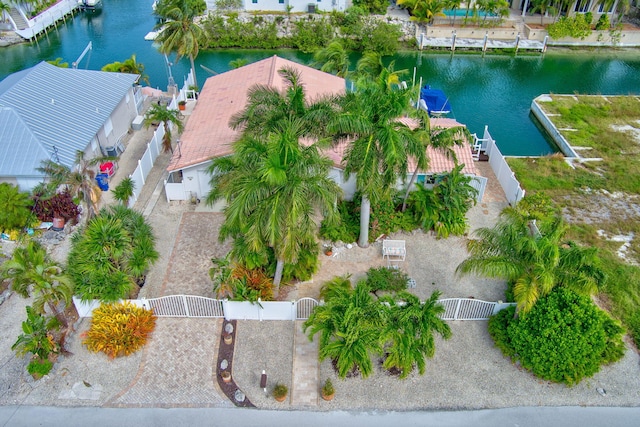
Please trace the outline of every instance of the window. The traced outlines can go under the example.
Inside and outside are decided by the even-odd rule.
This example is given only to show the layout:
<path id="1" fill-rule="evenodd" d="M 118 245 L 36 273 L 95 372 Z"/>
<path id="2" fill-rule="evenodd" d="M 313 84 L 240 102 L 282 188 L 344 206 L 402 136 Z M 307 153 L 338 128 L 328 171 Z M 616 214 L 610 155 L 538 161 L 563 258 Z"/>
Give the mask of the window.
<path id="1" fill-rule="evenodd" d="M 279 4 L 284 4 L 284 0 L 279 0 L 279 2 L 278 0 Z"/>
<path id="2" fill-rule="evenodd" d="M 576 3 L 574 11 L 577 12 L 585 13 L 589 11 L 590 9 L 590 5 L 591 1 L 589 0 L 578 0 Z"/>
<path id="3" fill-rule="evenodd" d="M 615 6 L 617 2 L 615 2 L 615 1 L 611 3 L 608 10 L 605 10 L 605 5 L 604 3 L 600 3 L 598 10 L 598 13 L 606 13 L 608 14 L 613 13 L 614 9 L 614 5 Z"/>
<path id="4" fill-rule="evenodd" d="M 258 0 L 252 0 L 253 5 L 254 4 L 257 4 L 258 2 Z"/>

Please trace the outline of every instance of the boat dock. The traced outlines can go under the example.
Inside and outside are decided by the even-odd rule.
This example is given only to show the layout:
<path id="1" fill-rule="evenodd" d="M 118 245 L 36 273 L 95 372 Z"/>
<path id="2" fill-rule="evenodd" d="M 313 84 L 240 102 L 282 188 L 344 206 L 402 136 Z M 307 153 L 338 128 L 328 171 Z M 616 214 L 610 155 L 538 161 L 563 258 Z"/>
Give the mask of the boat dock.
<path id="1" fill-rule="evenodd" d="M 424 33 L 420 33 L 417 40 L 421 50 L 425 48 L 445 48 L 449 50 L 454 51 L 458 48 L 474 50 L 480 50 L 484 52 L 489 49 L 511 49 L 517 52 L 519 49 L 545 52 L 547 47 L 547 38 L 543 42 L 536 40 L 531 40 L 520 37 L 519 32 L 513 40 L 495 39 L 491 39 L 486 31 L 485 37 L 480 39 L 472 38 L 460 38 L 456 36 L 456 32 L 452 31 L 451 37 L 441 38 L 443 37 L 426 37 Z"/>
<path id="2" fill-rule="evenodd" d="M 56 28 L 59 21 L 66 21 L 66 17 L 73 14 L 78 8 L 78 4 L 77 0 L 61 0 L 55 5 L 31 19 L 28 19 L 24 13 L 20 8 L 12 7 L 11 19 L 16 27 L 15 33 L 25 39 L 32 41 L 37 39 L 38 36 L 43 33 L 47 34 L 48 30 L 52 27 Z"/>

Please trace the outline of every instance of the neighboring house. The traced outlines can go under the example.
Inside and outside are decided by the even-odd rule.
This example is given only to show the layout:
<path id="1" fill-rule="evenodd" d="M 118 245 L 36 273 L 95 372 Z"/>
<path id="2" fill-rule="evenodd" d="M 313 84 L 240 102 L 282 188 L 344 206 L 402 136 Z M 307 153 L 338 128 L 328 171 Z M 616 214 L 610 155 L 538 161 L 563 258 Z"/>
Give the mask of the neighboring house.
<path id="1" fill-rule="evenodd" d="M 257 84 L 267 85 L 281 90 L 285 89 L 284 81 L 277 72 L 285 66 L 295 68 L 300 74 L 308 100 L 313 100 L 323 95 L 345 93 L 345 79 L 278 57 L 274 56 L 269 58 L 208 78 L 199 95 L 197 103 L 189 119 L 168 167 L 169 176 L 165 184 L 167 200 L 188 200 L 196 198 L 202 199 L 209 193 L 210 189 L 208 168 L 211 163 L 211 159 L 232 154 L 232 145 L 239 137 L 241 133 L 229 127 L 230 118 L 246 106 L 248 89 Z M 347 144 L 341 144 L 325 151 L 325 155 L 332 159 L 334 165 L 329 175 L 343 188 L 345 198 L 350 199 L 355 192 L 355 176 L 346 181 L 343 178 L 342 157 Z M 453 167 L 453 162 L 437 151 L 429 149 L 428 154 L 431 160 L 429 170 L 420 173 L 418 182 L 429 182 L 429 177 L 435 174 L 450 171 Z M 476 175 L 469 144 L 455 149 L 459 163 L 465 163 L 464 174 Z M 458 124 L 453 119 L 435 119 L 431 124 L 445 127 Z"/>
<path id="2" fill-rule="evenodd" d="M 569 5 L 566 15 L 571 16 L 581 13 L 593 12 L 593 23 L 594 25 L 602 14 L 606 14 L 610 15 L 610 19 L 617 14 L 616 12 L 619 2 L 623 0 L 615 0 L 611 2 L 604 0 L 573 0 Z M 524 9 L 530 11 L 533 7 L 533 0 L 513 0 L 511 8 L 522 11 Z M 552 12 L 548 12 L 549 17 L 553 15 Z"/>
<path id="3" fill-rule="evenodd" d="M 312 13 L 319 11 L 333 11 L 331 10 L 344 11 L 347 7 L 347 0 L 241 0 L 243 9 L 247 11 L 268 11 L 287 12 L 287 8 L 290 7 L 290 13 L 296 13 L 305 12 Z M 216 10 L 216 0 L 206 0 L 207 6 L 209 10 Z"/>
<path id="4" fill-rule="evenodd" d="M 14 73 L 0 82 L 0 182 L 8 182 L 19 186 L 21 190 L 27 191 L 43 180 L 43 174 L 36 170 L 43 160 L 49 159 L 72 168 L 78 150 L 84 151 L 89 159 L 102 154 L 115 155 L 123 150 L 120 139 L 129 129 L 132 121 L 138 114 L 142 101 L 138 88 L 134 86 L 140 75 L 61 68 L 42 62 L 33 67 Z"/>

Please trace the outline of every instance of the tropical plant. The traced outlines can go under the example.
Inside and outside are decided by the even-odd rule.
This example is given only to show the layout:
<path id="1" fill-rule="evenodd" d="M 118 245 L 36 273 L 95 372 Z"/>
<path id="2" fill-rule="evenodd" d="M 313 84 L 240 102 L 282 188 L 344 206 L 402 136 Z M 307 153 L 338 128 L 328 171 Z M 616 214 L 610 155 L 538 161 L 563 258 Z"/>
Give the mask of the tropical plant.
<path id="1" fill-rule="evenodd" d="M 328 357 L 334 362 L 339 376 L 343 378 L 357 370 L 365 378 L 371 374 L 373 369 L 371 355 L 380 353 L 382 349 L 381 339 L 384 322 L 384 309 L 382 305 L 375 301 L 369 292 L 368 286 L 361 280 L 353 290 L 348 277 L 337 277 L 325 284 L 321 291 L 321 295 L 325 300 L 325 304 L 316 307 L 304 325 L 304 330 L 311 340 L 319 332 L 319 359 L 323 360 Z"/>
<path id="2" fill-rule="evenodd" d="M 378 291 L 387 292 L 399 292 L 406 289 L 409 281 L 409 276 L 404 272 L 399 269 L 392 269 L 385 267 L 380 267 L 376 268 L 370 268 L 366 274 L 366 283 L 369 288 L 369 291 L 374 293 L 376 296 Z"/>
<path id="3" fill-rule="evenodd" d="M 193 20 L 207 9 L 205 0 L 161 0 L 156 7 L 156 13 L 164 20 L 157 24 L 156 29 L 159 31 L 156 40 L 160 45 L 160 52 L 164 54 L 176 52 L 176 61 L 183 56 L 189 57 L 191 68 L 193 71 L 194 85 L 198 86 L 196 78 L 194 60 L 198 56 L 200 44 L 204 41 L 205 34 L 203 29 Z"/>
<path id="4" fill-rule="evenodd" d="M 457 235 L 463 235 L 468 229 L 466 214 L 475 202 L 477 190 L 469 184 L 472 178 L 461 173 L 464 165 L 458 165 L 450 172 L 439 176 L 432 189 L 426 188 L 424 184 L 418 183 L 417 188 L 411 195 L 411 205 L 416 221 L 426 230 L 434 229 L 438 237 L 445 238 L 452 234 Z"/>
<path id="5" fill-rule="evenodd" d="M 445 16 L 442 12 L 446 6 L 446 2 L 443 0 L 398 0 L 397 3 L 408 8 L 411 16 L 410 20 L 421 23 L 430 24 L 436 16 Z"/>
<path id="6" fill-rule="evenodd" d="M 112 190 L 114 198 L 118 201 L 124 206 L 128 207 L 129 201 L 134 194 L 135 188 L 135 181 L 130 177 L 126 177 Z"/>
<path id="7" fill-rule="evenodd" d="M 0 230 L 6 230 L 21 229 L 25 227 L 29 221 L 32 213 L 31 208 L 33 203 L 28 193 L 20 192 L 18 187 L 8 183 L 0 183 L 0 206 L 3 206 L 0 210 Z"/>
<path id="8" fill-rule="evenodd" d="M 83 343 L 89 351 L 105 353 L 111 359 L 122 356 L 127 356 L 137 351 L 145 345 L 149 336 L 155 328 L 156 318 L 152 311 L 135 305 L 127 301 L 116 304 L 103 304 L 93 311 L 91 325 L 85 336 Z"/>
<path id="9" fill-rule="evenodd" d="M 248 268 L 242 265 L 230 263 L 229 256 L 222 258 L 212 258 L 213 267 L 209 268 L 209 274 L 214 284 L 213 290 L 218 298 L 229 298 L 233 300 L 246 301 L 269 301 L 273 299 L 273 281 L 265 272 L 263 268 Z"/>
<path id="10" fill-rule="evenodd" d="M 53 365 L 47 360 L 50 354 L 57 352 L 58 346 L 50 332 L 57 328 L 57 322 L 55 318 L 48 318 L 35 311 L 31 306 L 26 306 L 27 319 L 22 324 L 22 333 L 10 349 L 22 357 L 30 352 L 34 357 L 30 362 L 27 368 L 29 372 L 33 374 L 44 375 L 48 374 Z"/>
<path id="11" fill-rule="evenodd" d="M 76 294 L 84 301 L 98 299 L 104 302 L 112 302 L 127 297 L 135 285 L 142 285 L 146 271 L 160 257 L 155 248 L 155 240 L 152 229 L 141 214 L 123 206 L 117 205 L 102 210 L 98 216 L 89 221 L 85 228 L 73 235 L 71 241 L 71 249 L 68 256 L 68 273 L 73 280 Z"/>
<path id="12" fill-rule="evenodd" d="M 584 248 L 564 239 L 567 227 L 558 216 L 534 224 L 513 208 L 506 208 L 502 213 L 496 226 L 492 228 L 481 228 L 476 231 L 477 240 L 470 240 L 469 247 L 470 256 L 458 266 L 456 271 L 460 274 L 473 273 L 489 277 L 502 278 L 513 284 L 513 293 L 517 306 L 516 314 L 520 313 L 525 314 L 532 309 L 538 300 L 551 292 L 554 287 L 562 286 L 584 295 L 592 294 L 605 284 L 606 277 L 601 267 L 596 248 Z"/>
<path id="13" fill-rule="evenodd" d="M 132 54 L 130 58 L 128 58 L 122 62 L 117 61 L 112 63 L 107 64 L 101 68 L 102 71 L 111 72 L 116 72 L 140 75 L 140 80 L 149 84 L 149 80 L 148 76 L 144 72 L 145 69 L 144 64 L 137 62 L 135 54 Z"/>
<path id="14" fill-rule="evenodd" d="M 622 337 L 624 331 L 618 322 L 612 319 L 595 305 L 588 297 L 579 295 L 565 288 L 556 288 L 536 304 L 527 315 L 517 318 L 513 318 L 514 308 L 509 308 L 500 312 L 489 320 L 489 332 L 505 355 L 519 361 L 523 367 L 529 370 L 535 375 L 544 379 L 573 385 L 596 373 L 601 365 L 618 361 L 624 354 L 625 347 Z"/>
<path id="15" fill-rule="evenodd" d="M 285 385 L 281 383 L 277 383 L 274 387 L 273 394 L 274 397 L 279 400 L 284 400 L 286 397 L 288 393 L 288 387 Z"/>
<path id="16" fill-rule="evenodd" d="M 444 4 L 444 8 L 453 12 L 451 17 L 452 19 L 452 26 L 455 26 L 455 22 L 457 13 L 456 14 L 457 9 L 461 6 L 462 0 L 445 0 Z"/>
<path id="17" fill-rule="evenodd" d="M 333 135 L 336 142 L 351 141 L 344 158 L 344 171 L 345 181 L 352 174 L 356 174 L 356 188 L 361 194 L 361 214 L 359 246 L 367 247 L 369 242 L 370 203 L 378 200 L 394 186 L 399 178 L 405 181 L 410 157 L 414 157 L 419 165 L 424 166 L 426 162 L 426 148 L 419 133 L 414 131 L 398 118 L 409 108 L 410 90 L 399 87 L 394 89 L 390 83 L 397 78 L 392 65 L 382 71 L 375 81 L 364 79 L 359 80 L 357 90 L 345 94 L 339 102 L 342 111 L 326 126 Z"/>
<path id="18" fill-rule="evenodd" d="M 59 303 L 63 302 L 65 308 L 71 304 L 73 292 L 73 286 L 71 280 L 56 263 L 50 260 L 44 247 L 35 240 L 28 240 L 26 244 L 15 248 L 11 258 L 0 265 L 0 277 L 4 280 L 10 280 L 12 289 L 24 298 L 33 297 L 33 310 L 45 315 L 45 305 L 49 308 L 60 324 L 66 327 L 67 323 L 63 313 L 58 309 Z"/>
<path id="19" fill-rule="evenodd" d="M 296 263 L 303 249 L 314 246 L 317 254 L 315 212 L 319 210 L 329 217 L 334 215 L 334 203 L 340 190 L 336 183 L 327 176 L 331 161 L 321 155 L 316 144 L 304 146 L 300 139 L 319 135 L 325 110 L 318 104 L 307 106 L 304 91 L 297 73 L 290 69 L 282 69 L 279 74 L 284 78 L 287 88 L 284 94 L 270 87 L 254 86 L 250 91 L 246 108 L 232 118 L 231 125 L 235 128 L 243 127 L 243 137 L 234 144 L 234 155 L 215 159 L 209 169 L 212 190 L 207 197 L 207 203 L 212 204 L 221 199 L 226 199 L 225 220 L 220 232 L 220 239 L 234 238 L 234 244 L 241 244 L 249 249 L 249 254 L 257 254 L 263 261 L 271 249 L 277 262 L 274 277 L 274 293 L 276 296 L 286 263 Z M 243 255 L 238 251 L 233 251 L 236 261 L 245 262 L 237 257 Z"/>
<path id="20" fill-rule="evenodd" d="M 233 69 L 241 68 L 249 63 L 248 59 L 244 58 L 238 58 L 229 62 L 229 66 Z"/>
<path id="21" fill-rule="evenodd" d="M 342 42 L 338 39 L 335 39 L 326 47 L 315 52 L 314 57 L 315 64 L 320 66 L 321 71 L 334 74 L 340 77 L 346 77 L 348 73 L 349 62 L 348 53 L 343 46 Z"/>
<path id="22" fill-rule="evenodd" d="M 436 291 L 423 303 L 414 295 L 407 292 L 401 292 L 398 296 L 399 304 L 396 299 L 387 297 L 381 299 L 389 304 L 389 317 L 385 326 L 385 336 L 389 343 L 385 349 L 386 357 L 382 366 L 387 369 L 397 369 L 401 371 L 400 378 L 406 378 L 415 365 L 420 375 L 424 374 L 426 367 L 425 359 L 433 357 L 435 353 L 434 333 L 448 340 L 451 336 L 450 326 L 439 317 L 445 312 L 444 307 L 437 302 L 441 292 Z"/>
<path id="23" fill-rule="evenodd" d="M 333 384 L 329 378 L 327 378 L 324 383 L 321 391 L 323 396 L 327 397 L 335 394 L 335 389 L 333 385 Z"/>
<path id="24" fill-rule="evenodd" d="M 57 188 L 62 185 L 71 193 L 73 197 L 83 201 L 87 208 L 87 219 L 93 218 L 98 209 L 98 202 L 102 193 L 95 180 L 96 174 L 93 166 L 105 160 L 104 156 L 86 160 L 84 151 L 77 150 L 75 160 L 75 166 L 71 168 L 55 162 L 51 160 L 44 160 L 41 165 L 37 170 L 46 174 L 49 179 L 49 185 L 53 188 Z"/>
<path id="25" fill-rule="evenodd" d="M 453 149 L 454 146 L 461 146 L 472 137 L 468 130 L 465 126 L 455 126 L 447 128 L 438 127 L 438 126 L 432 128 L 428 114 L 421 114 L 421 119 L 420 124 L 424 132 L 419 133 L 425 144 L 438 151 L 446 157 L 453 160 L 457 166 L 457 160 L 455 152 Z M 420 168 L 426 168 L 425 166 L 416 164 L 416 168 L 406 189 L 403 201 L 402 210 L 404 212 L 406 208 L 406 204 L 413 185 L 416 181 Z M 427 156 L 426 162 L 427 166 L 430 160 Z"/>
<path id="26" fill-rule="evenodd" d="M 67 68 L 69 67 L 69 63 L 67 62 L 62 62 L 64 58 L 58 57 L 54 60 L 50 60 L 46 61 L 48 63 L 57 67 L 62 68 Z"/>
<path id="27" fill-rule="evenodd" d="M 60 217 L 66 220 L 71 220 L 76 221 L 80 213 L 77 204 L 74 203 L 73 198 L 68 188 L 61 192 L 54 192 L 42 191 L 34 189 L 32 193 L 33 204 L 33 212 L 40 221 L 51 222 L 54 217 Z"/>
<path id="28" fill-rule="evenodd" d="M 179 110 L 169 109 L 166 105 L 160 104 L 153 104 L 149 109 L 145 115 L 144 124 L 147 128 L 153 124 L 160 122 L 162 122 L 164 127 L 164 132 L 162 144 L 163 152 L 169 152 L 173 153 L 172 142 L 172 135 L 171 130 L 174 125 L 177 129 L 177 133 L 181 133 L 185 127 L 181 120 L 182 116 Z"/>

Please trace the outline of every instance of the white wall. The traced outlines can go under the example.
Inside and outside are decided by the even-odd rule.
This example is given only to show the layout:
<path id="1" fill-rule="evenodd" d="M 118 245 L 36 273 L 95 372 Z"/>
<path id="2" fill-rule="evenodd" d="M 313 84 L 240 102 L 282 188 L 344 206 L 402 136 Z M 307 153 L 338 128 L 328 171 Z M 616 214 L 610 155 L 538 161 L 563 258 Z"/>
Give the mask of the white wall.
<path id="1" fill-rule="evenodd" d="M 354 195 L 356 191 L 356 178 L 353 173 L 346 182 L 344 179 L 343 171 L 338 168 L 332 167 L 329 172 L 329 177 L 333 180 L 342 188 L 343 192 L 343 199 L 348 200 L 352 200 Z"/>
<path id="2" fill-rule="evenodd" d="M 346 0 L 282 0 L 282 4 L 279 0 L 244 0 L 245 10 L 250 11 L 277 11 L 286 12 L 287 4 L 293 7 L 292 12 L 308 12 L 308 4 L 313 4 L 316 6 L 316 10 L 328 11 L 333 10 L 344 11 L 346 8 Z"/>

